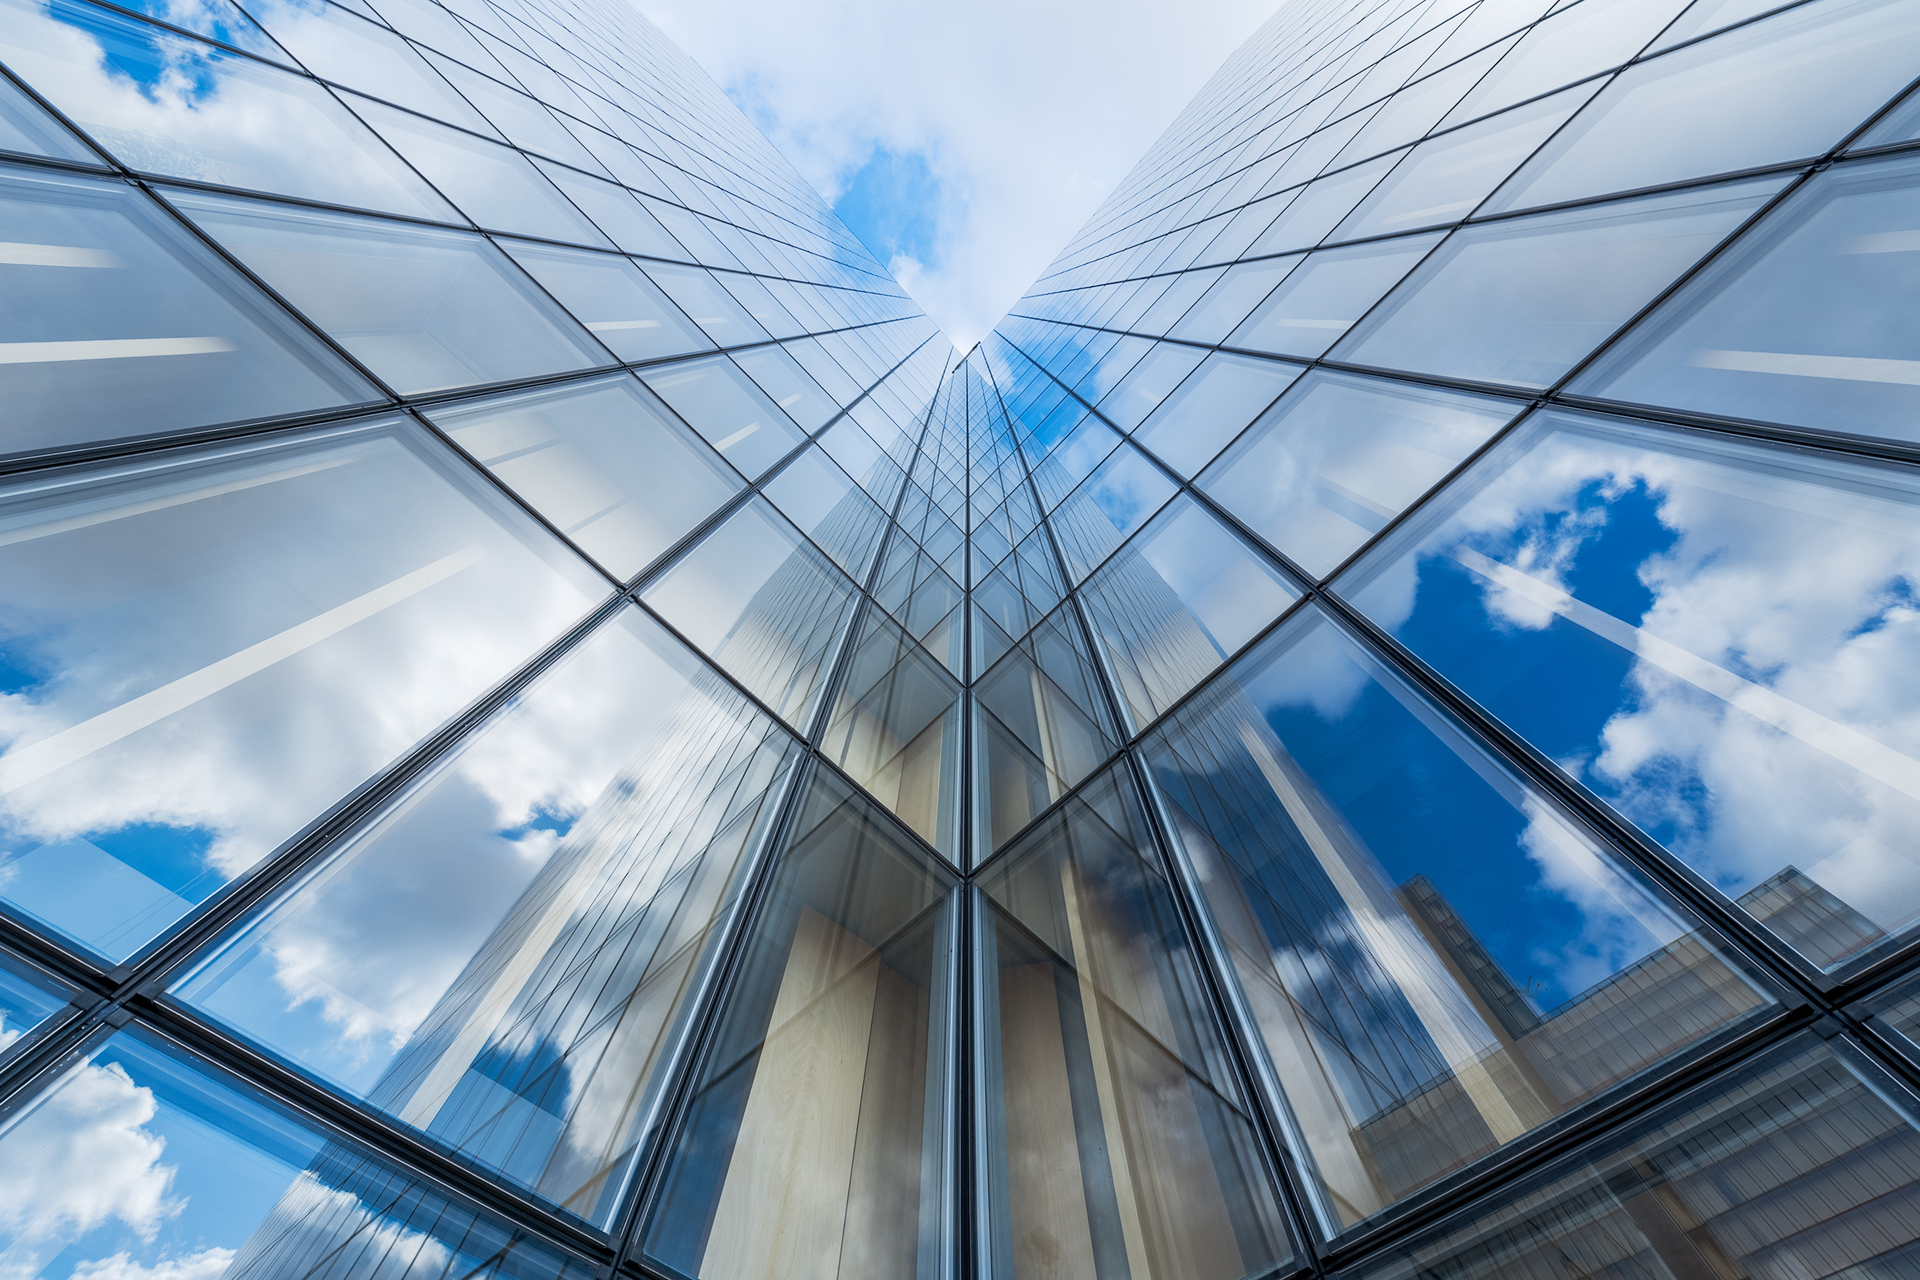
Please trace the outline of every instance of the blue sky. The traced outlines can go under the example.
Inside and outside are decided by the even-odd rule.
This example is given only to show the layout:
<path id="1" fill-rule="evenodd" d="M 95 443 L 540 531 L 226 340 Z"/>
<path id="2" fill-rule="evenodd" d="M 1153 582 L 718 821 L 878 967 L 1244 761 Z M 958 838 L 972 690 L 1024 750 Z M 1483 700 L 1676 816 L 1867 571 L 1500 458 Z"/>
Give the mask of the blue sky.
<path id="1" fill-rule="evenodd" d="M 1224 60 L 1277 8 L 1276 0 L 1192 0 L 1178 7 L 1135 0 L 983 0 L 965 10 L 868 0 L 634 0 L 635 5 L 701 64 L 835 207 L 958 345 L 969 347 L 1006 311 Z"/>

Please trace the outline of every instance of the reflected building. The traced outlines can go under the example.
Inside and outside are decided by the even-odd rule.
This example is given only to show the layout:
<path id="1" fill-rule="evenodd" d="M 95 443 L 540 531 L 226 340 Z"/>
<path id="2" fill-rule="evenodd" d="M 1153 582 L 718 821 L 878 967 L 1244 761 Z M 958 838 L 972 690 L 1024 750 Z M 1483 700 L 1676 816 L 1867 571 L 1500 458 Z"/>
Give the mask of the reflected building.
<path id="1" fill-rule="evenodd" d="M 606 0 L 230 0 L 192 5 L 0 0 L 0 519 L 0 1272 L 27 1277 L 625 1277 L 631 1280 L 1534 1280 L 1545 1276 L 1880 1280 L 1920 1268 L 1920 485 L 1912 468 L 1920 344 L 1920 19 L 1892 0 L 1395 0 L 1372 6 L 1289 0 L 1229 59 L 985 339 L 959 352 L 720 89 L 633 8 Z"/>

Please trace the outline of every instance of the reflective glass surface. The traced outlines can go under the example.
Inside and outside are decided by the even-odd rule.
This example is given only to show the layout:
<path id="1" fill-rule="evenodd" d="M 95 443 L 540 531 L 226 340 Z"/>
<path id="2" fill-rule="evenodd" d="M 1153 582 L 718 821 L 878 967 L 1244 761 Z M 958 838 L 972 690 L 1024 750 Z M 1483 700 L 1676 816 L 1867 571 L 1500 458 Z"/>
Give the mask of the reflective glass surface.
<path id="1" fill-rule="evenodd" d="M 1279 1203 L 1222 1042 L 1137 800 L 1122 771 L 1112 769 L 996 862 L 978 881 L 986 906 L 979 918 L 987 1237 L 994 1273 L 1022 1277 L 1126 1275 L 1224 1280 L 1267 1273 L 1292 1254 Z"/>
<path id="2" fill-rule="evenodd" d="M 648 385 L 746 477 L 754 479 L 804 440 L 789 416 L 728 358 L 720 356 L 642 373 Z"/>
<path id="3" fill-rule="evenodd" d="M 452 1198 L 359 1146 L 343 1140 L 147 1030 L 130 1027 L 90 1050 L 30 1103 L 0 1121 L 0 1256 L 21 1278 L 157 1278 L 327 1276 L 412 1280 L 481 1274 L 519 1280 L 586 1280 L 592 1269 L 497 1218 Z"/>
<path id="4" fill-rule="evenodd" d="M 1422 259 L 1437 241 L 1437 237 L 1423 236 L 1313 252 L 1225 341 L 1229 346 L 1307 357 L 1321 356 Z"/>
<path id="5" fill-rule="evenodd" d="M 689 1013 L 684 1003 L 710 963 L 712 933 L 728 917 L 766 816 L 764 799 L 783 766 L 787 737 L 650 622 L 631 609 L 603 627 L 412 791 L 323 858 L 296 888 L 198 963 L 172 993 L 299 1066 L 588 1221 L 610 1226 L 658 1102 L 661 1071 Z"/>
<path id="6" fill-rule="evenodd" d="M 9 408 L 3 452 L 26 452 L 376 400 L 376 390 L 139 191 L 119 182 L 7 167 L 0 167 L 0 275 L 7 304 L 0 317 L 0 380 Z"/>
<path id="7" fill-rule="evenodd" d="M 455 216 L 445 201 L 329 93 L 313 81 L 96 7 L 67 0 L 7 0 L 0 8 L 0 57 L 117 159 L 135 170 L 443 221 Z"/>
<path id="8" fill-rule="evenodd" d="M 1920 531 L 1912 473 L 1599 418 L 1553 413 L 1534 419 L 1338 588 L 1359 607 L 1818 966 L 1837 965 L 1877 947 L 1920 917 L 1920 869 L 1907 834 L 1920 819 L 1915 713 L 1899 676 L 1914 617 L 1905 592 Z M 1791 580 L 1792 594 L 1755 590 L 1755 584 Z"/>
<path id="9" fill-rule="evenodd" d="M 1318 1177 L 1323 1210 L 1337 1227 L 1360 1221 L 1707 1035 L 1743 1024 L 1771 999 L 1646 887 L 1623 859 L 1555 808 L 1316 610 L 1306 609 L 1150 737 L 1146 753 L 1234 975 L 1239 999 Z"/>
<path id="10" fill-rule="evenodd" d="M 408 394 L 586 368 L 609 363 L 606 353 L 489 241 L 478 235 L 330 213 L 304 208 L 173 192 L 171 200 L 227 250 L 389 386 Z"/>
<path id="11" fill-rule="evenodd" d="M 1920 164 L 1908 158 L 1829 169 L 1771 215 L 1753 235 L 1708 270 L 1575 384 L 1589 394 L 1853 433 L 1920 441 L 1920 322 L 1907 302 L 1920 287 Z"/>
<path id="12" fill-rule="evenodd" d="M 1357 363 L 1534 387 L 1553 383 L 1762 205 L 1783 183 L 1775 178 L 1471 226 L 1455 233 L 1331 351 L 1333 357 Z"/>
<path id="13" fill-rule="evenodd" d="M 628 260 L 611 255 L 503 239 L 501 244 L 515 261 L 570 312 L 619 359 L 633 363 L 712 349 L 712 343 Z"/>
<path id="14" fill-rule="evenodd" d="M 853 586 L 763 499 L 745 505 L 645 590 L 644 599 L 684 636 L 718 662 L 743 685 L 795 727 L 804 727 L 822 690 L 828 662 L 852 605 Z"/>
<path id="15" fill-rule="evenodd" d="M 1512 402 L 1316 370 L 1296 385 L 1200 481 L 1201 488 L 1296 563 L 1316 576 L 1324 576 L 1478 447 L 1519 410 Z"/>
<path id="16" fill-rule="evenodd" d="M 24 1050 L 28 1038 L 68 1005 L 68 993 L 55 980 L 5 952 L 0 952 L 0 1063 Z"/>
<path id="17" fill-rule="evenodd" d="M 1301 366 L 1215 352 L 1179 385 L 1134 434 L 1134 440 L 1186 477 L 1196 473 L 1288 387 L 1302 372 Z"/>
<path id="18" fill-rule="evenodd" d="M 954 877 L 904 839 L 873 806 L 824 773 L 813 784 L 748 940 L 746 958 L 695 1086 L 694 1097 L 642 1245 L 647 1255 L 688 1276 L 940 1277 L 946 1270 L 942 1236 L 951 1184 L 946 1158 L 952 1111 L 948 1062 L 954 955 Z"/>
<path id="19" fill-rule="evenodd" d="M 1908 1101 L 1891 1093 L 1883 1079 L 1818 1041 L 1805 1041 L 1669 1109 L 1626 1142 L 1613 1142 L 1524 1189 L 1391 1251 L 1393 1258 L 1355 1273 L 1371 1280 L 1481 1280 L 1576 1265 L 1589 1273 L 1688 1276 L 1759 1275 L 1901 1276 L 1920 1263 L 1908 1219 L 1920 1190 L 1920 1143 Z"/>
<path id="20" fill-rule="evenodd" d="M 617 578 L 629 579 L 687 533 L 742 485 L 739 479 L 711 450 L 628 375 L 434 408 L 430 419 L 468 453 Z"/>
<path id="21" fill-rule="evenodd" d="M 1190 498 L 1182 496 L 1129 544 L 1083 588 L 1081 595 L 1135 730 L 1147 725 L 1300 597 L 1296 587 Z"/>
<path id="22" fill-rule="evenodd" d="M 6 609 L 6 753 L 0 757 L 1 898 L 13 909 L 114 961 L 134 952 L 516 666 L 605 595 L 606 585 L 417 429 L 386 423 L 18 481 L 0 494 Z"/>

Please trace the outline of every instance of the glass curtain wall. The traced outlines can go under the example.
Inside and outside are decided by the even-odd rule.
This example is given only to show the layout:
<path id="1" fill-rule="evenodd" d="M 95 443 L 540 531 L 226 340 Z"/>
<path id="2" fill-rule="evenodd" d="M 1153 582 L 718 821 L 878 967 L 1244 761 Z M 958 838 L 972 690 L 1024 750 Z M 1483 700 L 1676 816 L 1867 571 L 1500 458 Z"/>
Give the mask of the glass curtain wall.
<path id="1" fill-rule="evenodd" d="M 1291 0 L 1227 62 L 983 343 L 960 354 L 717 87 L 629 6 L 593 0 L 0 1 L 0 838 L 0 1275 L 66 1280 L 269 1278 L 1240 1280 L 1638 1276 L 1685 1280 L 1884 1280 L 1920 1269 L 1920 716 L 1907 673 L 1920 649 L 1920 329 L 1920 15 L 1896 0 Z"/>

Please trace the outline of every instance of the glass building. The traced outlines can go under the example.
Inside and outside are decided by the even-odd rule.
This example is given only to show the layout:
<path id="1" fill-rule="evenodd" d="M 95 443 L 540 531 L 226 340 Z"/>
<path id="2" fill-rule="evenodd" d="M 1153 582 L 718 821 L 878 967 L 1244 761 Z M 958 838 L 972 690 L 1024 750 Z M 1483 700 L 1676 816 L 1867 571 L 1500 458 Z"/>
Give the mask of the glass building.
<path id="1" fill-rule="evenodd" d="M 1920 1275 L 1920 151 L 1920 5 L 1911 0 L 1291 0 L 1213 79 L 982 345 L 960 354 L 702 72 L 618 0 L 0 0 L 0 1280 L 636 1278 L 866 1280 L 1909 1280 Z"/>

